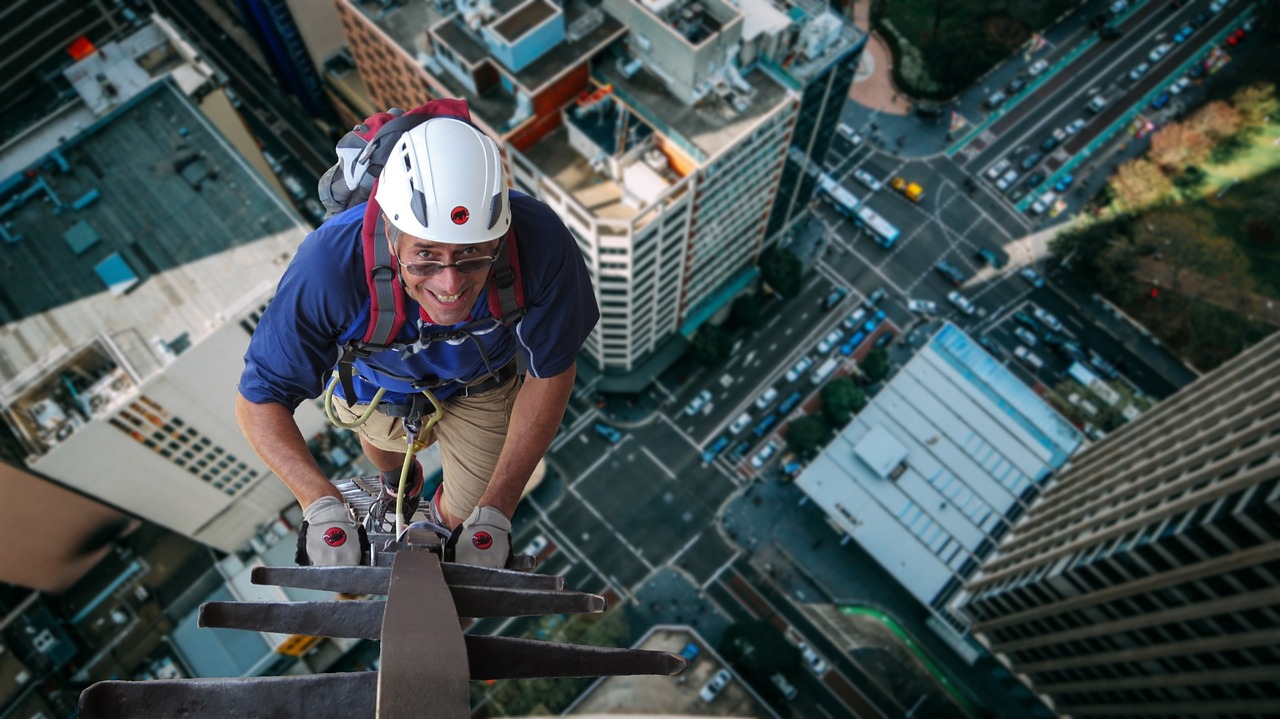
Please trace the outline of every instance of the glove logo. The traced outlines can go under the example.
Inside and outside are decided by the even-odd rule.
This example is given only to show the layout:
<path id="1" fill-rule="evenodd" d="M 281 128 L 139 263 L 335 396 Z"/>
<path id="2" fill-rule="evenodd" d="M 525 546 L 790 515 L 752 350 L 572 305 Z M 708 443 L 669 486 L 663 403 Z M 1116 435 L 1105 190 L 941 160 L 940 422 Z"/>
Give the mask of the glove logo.
<path id="1" fill-rule="evenodd" d="M 464 206 L 457 206 L 452 211 L 450 215 L 452 221 L 456 224 L 461 225 L 466 223 L 469 218 L 469 211 Z"/>
<path id="2" fill-rule="evenodd" d="M 323 539 L 326 544 L 332 547 L 337 547 L 341 546 L 345 543 L 347 536 L 343 529 L 336 527 L 332 527 L 324 532 Z"/>
<path id="3" fill-rule="evenodd" d="M 480 550 L 487 550 L 492 546 L 493 542 L 491 535 L 487 532 L 479 531 L 474 534 L 471 541 L 476 548 Z"/>

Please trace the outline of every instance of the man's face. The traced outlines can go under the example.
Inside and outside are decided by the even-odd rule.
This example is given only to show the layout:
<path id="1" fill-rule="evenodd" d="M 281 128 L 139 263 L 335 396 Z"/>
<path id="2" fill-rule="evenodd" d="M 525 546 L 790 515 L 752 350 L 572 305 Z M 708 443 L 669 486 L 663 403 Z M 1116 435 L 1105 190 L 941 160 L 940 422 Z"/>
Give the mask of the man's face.
<path id="1" fill-rule="evenodd" d="M 434 322 L 441 325 L 451 325 L 466 321 L 489 276 L 491 267 L 484 267 L 472 272 L 461 271 L 468 268 L 467 260 L 493 257 L 499 245 L 499 240 L 470 245 L 438 243 L 401 232 L 393 247 L 401 264 L 400 273 L 402 282 L 409 296 L 423 307 Z M 436 268 L 421 263 L 440 263 L 450 265 L 463 262 L 463 269 L 451 265 L 431 276 L 422 276 L 423 272 Z"/>

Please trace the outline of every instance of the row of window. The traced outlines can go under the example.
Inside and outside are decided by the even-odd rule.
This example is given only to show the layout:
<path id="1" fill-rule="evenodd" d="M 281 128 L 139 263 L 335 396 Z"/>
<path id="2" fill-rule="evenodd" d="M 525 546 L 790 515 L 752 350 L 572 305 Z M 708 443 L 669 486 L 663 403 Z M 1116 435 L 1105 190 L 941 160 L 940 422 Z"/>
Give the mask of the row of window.
<path id="1" fill-rule="evenodd" d="M 212 442 L 210 438 L 203 435 L 144 394 L 108 420 L 111 425 L 171 463 L 232 497 L 253 482 L 258 476 L 257 470 L 250 469 L 245 463 Z"/>

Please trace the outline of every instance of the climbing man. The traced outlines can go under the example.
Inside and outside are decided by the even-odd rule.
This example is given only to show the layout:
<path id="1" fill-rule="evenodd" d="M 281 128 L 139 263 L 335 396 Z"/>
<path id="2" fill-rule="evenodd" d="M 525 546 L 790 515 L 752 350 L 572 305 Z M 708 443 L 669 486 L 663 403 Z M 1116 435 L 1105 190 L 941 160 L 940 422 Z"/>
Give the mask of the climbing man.
<path id="1" fill-rule="evenodd" d="M 433 521 L 453 530 L 446 553 L 459 562 L 500 568 L 510 561 L 510 521 L 532 472 L 546 452 L 566 409 L 575 377 L 575 357 L 600 316 L 583 258 L 565 225 L 545 203 L 508 189 L 498 144 L 462 117 L 442 115 L 429 117 L 396 137 L 369 199 L 330 218 L 302 242 L 252 336 L 236 398 L 236 420 L 256 452 L 292 491 L 304 511 L 296 559 L 303 565 L 353 565 L 361 562 L 366 543 L 340 493 L 318 468 L 292 415 L 299 403 L 326 393 L 335 425 L 355 428 L 366 456 L 379 471 L 391 508 L 401 491 L 400 516 L 412 516 L 423 490 L 422 471 L 410 451 L 438 441 L 444 481 L 425 511 Z M 389 343 L 368 342 L 373 326 L 392 316 L 402 325 Z M 520 305 L 508 315 L 494 297 L 505 292 L 503 305 Z"/>

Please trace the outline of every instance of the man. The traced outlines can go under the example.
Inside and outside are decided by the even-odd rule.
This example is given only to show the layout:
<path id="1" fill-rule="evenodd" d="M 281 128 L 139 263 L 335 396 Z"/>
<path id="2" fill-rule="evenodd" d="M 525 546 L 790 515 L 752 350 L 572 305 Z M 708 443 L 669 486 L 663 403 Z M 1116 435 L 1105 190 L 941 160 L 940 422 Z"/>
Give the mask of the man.
<path id="1" fill-rule="evenodd" d="M 600 316 L 583 259 L 563 222 L 545 204 L 509 190 L 497 144 L 465 120 L 436 116 L 405 132 L 394 146 L 373 192 L 382 236 L 373 241 L 389 243 L 393 268 L 405 293 L 408 318 L 398 336 L 406 349 L 377 352 L 354 362 L 353 397 L 335 388 L 335 412 L 348 421 L 364 414 L 380 388 L 386 391 L 367 421 L 356 429 L 366 455 L 381 472 L 388 495 L 397 487 L 407 445 L 402 417 L 410 400 L 425 386 L 445 407 L 425 443 L 440 442 L 444 482 L 430 508 L 433 517 L 454 530 L 456 561 L 502 567 L 510 557 L 510 520 L 530 475 L 547 450 L 567 406 L 575 376 L 575 356 Z M 298 563 L 322 565 L 356 564 L 361 561 L 360 531 L 336 488 L 320 473 L 292 416 L 301 401 L 319 396 L 341 345 L 362 335 L 369 322 L 370 290 L 361 242 L 367 208 L 363 203 L 332 218 L 303 241 L 252 337 L 238 389 L 236 416 L 242 430 L 263 461 L 287 484 L 305 511 L 299 538 Z M 494 258 L 506 251 L 509 226 L 515 235 L 525 310 L 518 323 L 503 325 L 493 319 L 487 298 Z M 406 494 L 415 506 L 423 485 L 417 463 Z M 522 384 L 514 375 L 517 353 L 529 372 Z"/>

